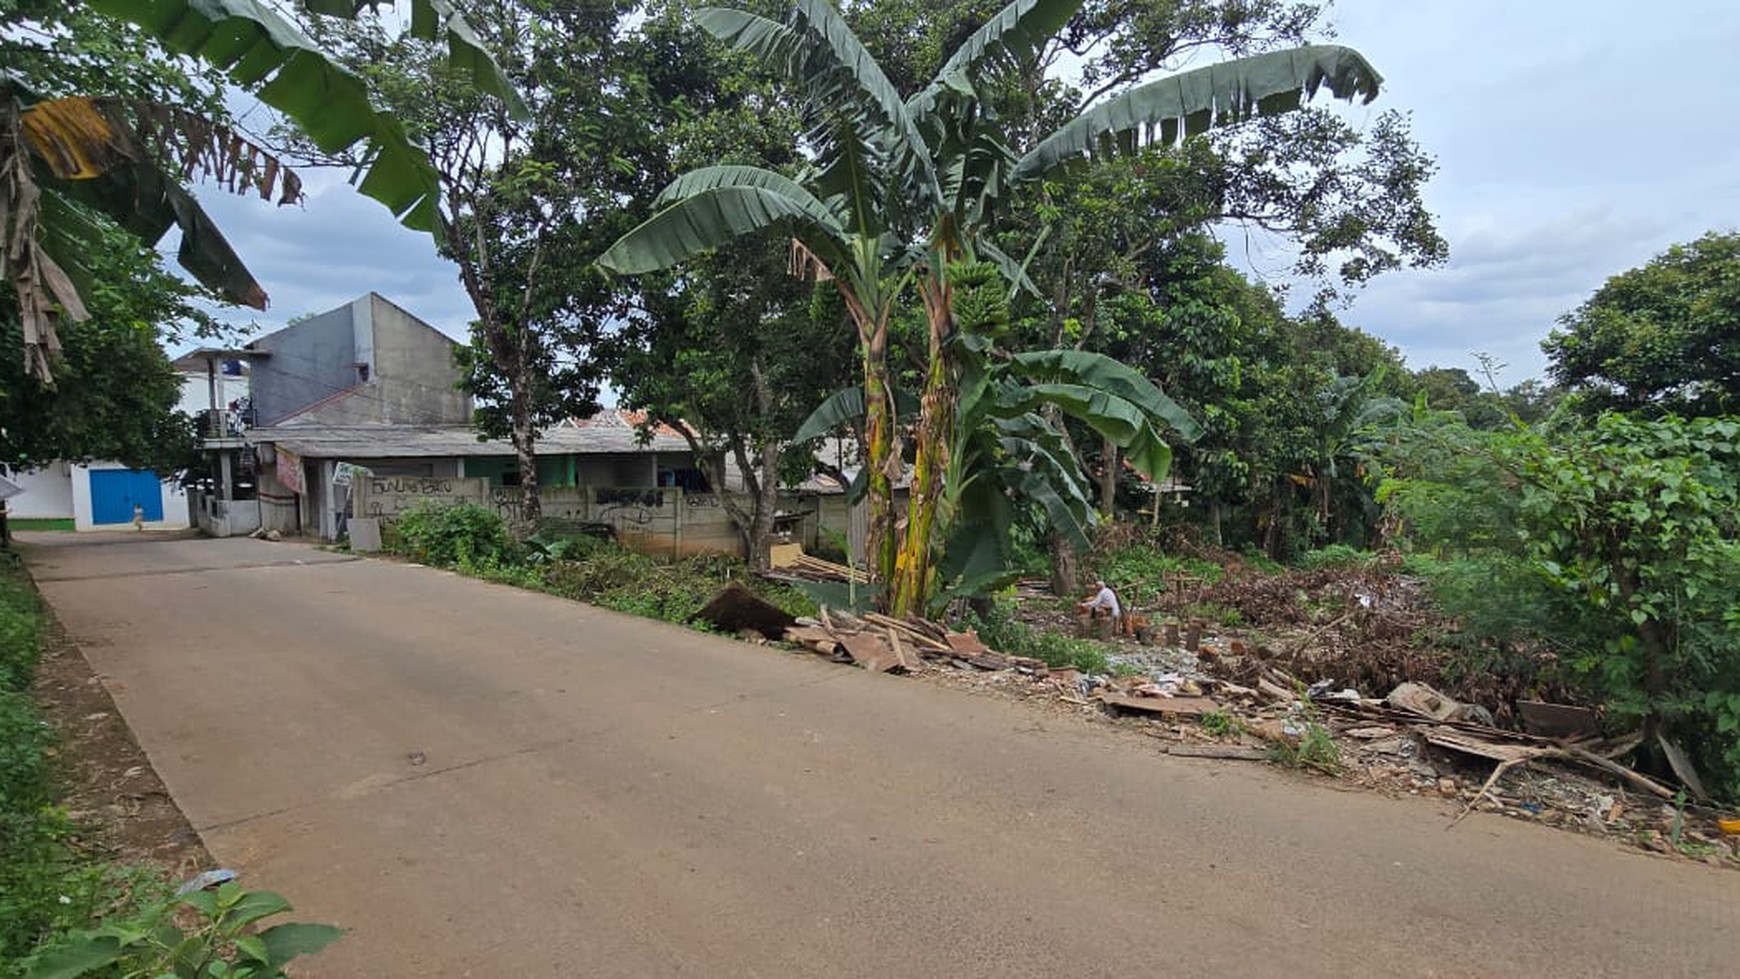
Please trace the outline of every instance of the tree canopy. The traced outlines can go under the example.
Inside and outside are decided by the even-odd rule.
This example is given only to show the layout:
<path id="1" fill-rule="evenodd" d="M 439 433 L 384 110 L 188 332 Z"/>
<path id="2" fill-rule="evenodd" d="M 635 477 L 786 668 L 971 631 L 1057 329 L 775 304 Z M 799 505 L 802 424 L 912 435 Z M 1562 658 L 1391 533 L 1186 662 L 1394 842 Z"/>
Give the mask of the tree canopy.
<path id="1" fill-rule="evenodd" d="M 1577 396 L 1591 414 L 1607 409 L 1672 413 L 1690 417 L 1740 413 L 1740 233 L 1710 233 L 1695 241 L 1674 246 L 1642 266 L 1612 277 L 1587 301 L 1563 318 L 1542 344 L 1551 378 Z"/>

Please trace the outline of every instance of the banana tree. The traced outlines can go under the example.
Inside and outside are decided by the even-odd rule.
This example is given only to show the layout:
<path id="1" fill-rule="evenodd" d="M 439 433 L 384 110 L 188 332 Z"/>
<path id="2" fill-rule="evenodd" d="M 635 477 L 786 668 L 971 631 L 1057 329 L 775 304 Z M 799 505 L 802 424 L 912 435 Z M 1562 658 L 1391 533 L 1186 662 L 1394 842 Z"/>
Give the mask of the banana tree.
<path id="1" fill-rule="evenodd" d="M 1357 52 L 1341 46 L 1315 46 L 1239 59 L 1150 82 L 1095 106 L 1020 154 L 1007 145 L 999 122 L 979 95 L 984 81 L 1030 64 L 1081 6 L 1081 0 L 1014 0 L 963 42 L 924 89 L 903 98 L 828 0 L 797 0 L 782 22 L 734 9 L 710 8 L 696 12 L 697 22 L 712 34 L 782 70 L 807 97 L 811 161 L 795 178 L 752 167 L 704 168 L 676 180 L 663 196 L 666 208 L 623 237 L 600 261 L 605 268 L 626 274 L 666 268 L 740 235 L 772 231 L 793 237 L 795 265 L 835 280 L 858 325 L 863 355 L 873 570 L 886 582 L 891 609 L 900 613 L 921 606 L 931 586 L 931 551 L 951 455 L 956 369 L 949 361 L 949 345 L 956 332 L 949 266 L 994 262 L 1014 284 L 1022 281 L 1019 265 L 989 240 L 997 205 L 1010 189 L 1097 154 L 1127 152 L 1151 142 L 1178 141 L 1213 127 L 1295 107 L 1323 86 L 1339 97 L 1374 99 L 1382 79 Z M 912 488 L 903 540 L 897 540 L 891 476 L 901 469 L 890 439 L 896 420 L 887 385 L 887 325 L 892 303 L 909 285 L 917 291 L 928 321 L 927 370 L 918 421 Z"/>
<path id="2" fill-rule="evenodd" d="M 100 239 L 99 221 L 109 219 L 154 244 L 173 226 L 181 229 L 180 263 L 200 282 L 231 301 L 263 309 L 268 297 L 184 185 L 196 176 L 206 175 L 228 190 L 290 203 L 301 198 L 300 181 L 277 157 L 218 122 L 174 107 L 88 96 L 42 98 L 19 79 L 0 77 L 0 271 L 17 293 L 29 373 L 51 384 L 58 315 L 84 319 L 82 259 Z M 321 149 L 331 153 L 365 142 L 367 162 L 353 178 L 361 192 L 387 205 L 408 227 L 434 233 L 437 181 L 426 154 L 394 117 L 373 107 L 364 81 L 334 63 L 292 23 L 256 0 L 83 0 L 90 8 L 136 25 L 167 49 L 206 60 L 305 130 Z M 525 109 L 501 70 L 448 0 L 410 0 L 412 34 L 428 40 L 447 39 L 451 61 L 481 89 L 496 95 L 518 113 Z M 310 13 L 353 18 L 376 0 L 302 0 Z"/>
<path id="3" fill-rule="evenodd" d="M 983 263 L 951 271 L 958 331 L 949 342 L 949 358 L 958 379 L 951 454 L 936 517 L 937 534 L 927 562 L 946 594 L 976 595 L 1005 582 L 1016 572 L 1012 545 L 1017 528 L 1060 532 L 1082 548 L 1088 546 L 1087 532 L 1098 519 L 1089 494 L 1090 483 L 1052 414 L 1075 418 L 1127 452 L 1132 466 L 1148 476 L 1164 475 L 1173 455 L 1167 435 L 1189 441 L 1201 433 L 1197 422 L 1138 371 L 1101 353 L 1072 350 L 1012 352 L 996 348 L 996 339 L 1009 323 L 1008 305 L 996 266 Z M 803 424 L 795 440 L 803 442 L 861 418 L 863 403 L 857 389 L 847 389 L 826 400 Z"/>

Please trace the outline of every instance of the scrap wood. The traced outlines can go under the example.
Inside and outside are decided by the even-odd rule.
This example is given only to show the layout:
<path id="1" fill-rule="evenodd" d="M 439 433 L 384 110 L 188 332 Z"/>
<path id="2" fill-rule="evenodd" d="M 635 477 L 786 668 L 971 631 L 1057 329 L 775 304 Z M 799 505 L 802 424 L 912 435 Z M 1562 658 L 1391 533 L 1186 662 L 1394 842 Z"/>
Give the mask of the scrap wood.
<path id="1" fill-rule="evenodd" d="M 1172 756 L 1236 760 L 1266 760 L 1270 753 L 1260 748 L 1216 744 L 1192 745 L 1177 744 L 1169 747 L 1166 752 Z"/>
<path id="2" fill-rule="evenodd" d="M 900 632 L 905 639 L 922 648 L 941 653 L 951 652 L 949 644 L 916 629 L 906 622 L 876 612 L 866 612 L 863 617 L 864 621 L 892 630 Z"/>
<path id="3" fill-rule="evenodd" d="M 1586 749 L 1573 745 L 1562 749 L 1566 757 L 1581 761 L 1619 776 L 1631 784 L 1662 799 L 1673 799 L 1676 793 L 1662 784 L 1620 764 Z"/>
<path id="4" fill-rule="evenodd" d="M 882 673 L 905 667 L 899 656 L 882 635 L 868 632 L 843 634 L 839 637 L 841 644 L 852 660 L 868 671 Z"/>
<path id="5" fill-rule="evenodd" d="M 1177 715 L 1191 717 L 1198 717 L 1207 712 L 1220 709 L 1220 705 L 1212 699 L 1197 697 L 1145 697 L 1133 696 L 1107 691 L 1099 691 L 1093 697 L 1102 703 L 1115 708 L 1156 715 Z"/>
<path id="6" fill-rule="evenodd" d="M 860 570 L 811 556 L 800 554 L 789 558 L 780 566 L 781 570 L 795 576 L 814 579 L 867 584 L 870 580 L 868 574 Z"/>
<path id="7" fill-rule="evenodd" d="M 917 653 L 907 648 L 906 644 L 902 642 L 899 633 L 891 627 L 887 633 L 890 646 L 900 666 L 908 673 L 918 672 L 924 669 L 924 661 Z"/>
<path id="8" fill-rule="evenodd" d="M 1527 757 L 1516 757 L 1499 762 L 1481 788 L 1456 818 L 1445 827 L 1446 831 L 1453 828 L 1473 811 L 1506 771 L 1529 760 Z"/>
<path id="9" fill-rule="evenodd" d="M 978 637 L 975 633 L 948 632 L 945 638 L 948 647 L 958 654 L 967 655 L 976 655 L 992 651 Z"/>

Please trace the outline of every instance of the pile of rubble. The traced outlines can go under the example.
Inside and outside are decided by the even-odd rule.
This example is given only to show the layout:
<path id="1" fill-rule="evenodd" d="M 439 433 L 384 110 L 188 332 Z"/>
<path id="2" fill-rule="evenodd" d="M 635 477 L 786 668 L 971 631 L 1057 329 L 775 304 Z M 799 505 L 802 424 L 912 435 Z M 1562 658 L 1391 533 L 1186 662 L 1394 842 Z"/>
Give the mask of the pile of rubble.
<path id="1" fill-rule="evenodd" d="M 1380 700 L 1330 678 L 1306 684 L 1272 651 L 1237 638 L 1189 636 L 1195 647 L 1121 644 L 1111 657 L 1113 675 L 1092 674 L 990 649 L 974 634 L 920 619 L 822 609 L 815 618 L 792 618 L 742 589 L 728 590 L 701 615 L 721 628 L 761 641 L 779 640 L 830 659 L 876 672 L 956 677 L 973 686 L 1109 718 L 1130 718 L 1175 756 L 1240 760 L 1281 759 L 1392 791 L 1438 796 L 1464 803 L 1456 822 L 1476 809 L 1625 839 L 1646 847 L 1732 865 L 1740 861 L 1740 838 L 1719 831 L 1715 812 L 1687 806 L 1680 790 L 1619 763 L 1639 745 L 1636 739 L 1602 740 L 1595 711 L 1573 705 L 1518 702 L 1522 730 L 1500 728 L 1491 712 L 1416 681 L 1399 682 Z M 1318 755 L 1305 756 L 1306 740 L 1315 738 Z"/>

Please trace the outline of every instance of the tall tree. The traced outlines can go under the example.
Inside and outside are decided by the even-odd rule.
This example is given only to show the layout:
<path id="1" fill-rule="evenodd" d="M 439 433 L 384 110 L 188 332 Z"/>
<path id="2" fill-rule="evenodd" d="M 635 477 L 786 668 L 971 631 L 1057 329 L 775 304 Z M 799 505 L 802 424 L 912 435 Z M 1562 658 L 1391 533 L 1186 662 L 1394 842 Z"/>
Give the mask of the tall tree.
<path id="1" fill-rule="evenodd" d="M 920 609 L 930 593 L 938 511 L 954 433 L 954 366 L 948 360 L 955 333 L 951 269 L 984 258 L 998 263 L 1015 282 L 1025 278 L 988 236 L 997 205 L 1009 188 L 1096 153 L 1152 141 L 1169 142 L 1268 112 L 1289 111 L 1322 85 L 1344 97 L 1375 97 L 1380 78 L 1356 52 L 1340 47 L 1316 47 L 1232 61 L 1135 88 L 1085 112 L 1017 155 L 973 85 L 1004 71 L 1028 67 L 1079 7 L 1077 0 L 1016 0 L 964 40 L 927 87 L 904 98 L 831 5 L 821 0 L 799 0 L 783 23 L 744 12 L 713 7 L 697 16 L 709 31 L 782 67 L 801 86 L 816 117 L 814 165 L 800 182 L 759 168 L 708 168 L 681 177 L 665 194 L 673 204 L 612 247 L 603 263 L 622 273 L 665 268 L 749 231 L 790 228 L 818 265 L 834 277 L 855 316 L 864 352 L 864 394 L 876 563 L 896 612 Z M 917 432 L 912 495 L 902 539 L 896 539 L 887 481 L 899 461 L 888 445 L 893 409 L 886 379 L 887 322 L 900 280 L 909 275 L 926 314 L 928 355 Z"/>
<path id="2" fill-rule="evenodd" d="M 364 22 L 322 35 L 427 146 L 439 192 L 432 205 L 444 256 L 453 261 L 475 312 L 471 347 L 461 355 L 468 387 L 481 399 L 477 420 L 482 433 L 509 437 L 517 453 L 523 520 L 533 524 L 542 516 L 535 449 L 542 426 L 596 409 L 603 368 L 595 353 L 621 309 L 622 295 L 590 266 L 603 247 L 632 225 L 634 203 L 644 205 L 669 174 L 664 133 L 696 109 L 710 78 L 704 52 L 685 40 L 673 6 L 612 0 L 576 4 L 549 0 L 473 0 L 460 4 L 486 48 L 496 53 L 529 110 L 522 119 L 507 103 L 464 83 L 419 39 L 393 36 L 378 23 Z"/>
<path id="3" fill-rule="evenodd" d="M 1673 246 L 1647 264 L 1609 279 L 1589 300 L 1563 318 L 1543 343 L 1551 378 L 1577 397 L 1591 413 L 1607 410 L 1663 412 L 1695 417 L 1740 413 L 1740 233 L 1710 233 L 1691 243 Z"/>

